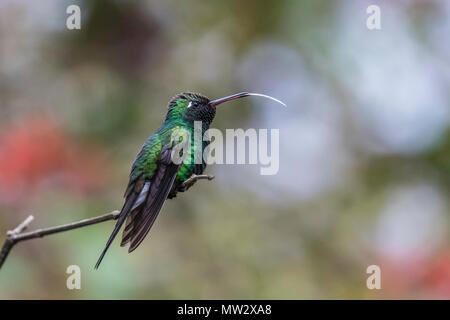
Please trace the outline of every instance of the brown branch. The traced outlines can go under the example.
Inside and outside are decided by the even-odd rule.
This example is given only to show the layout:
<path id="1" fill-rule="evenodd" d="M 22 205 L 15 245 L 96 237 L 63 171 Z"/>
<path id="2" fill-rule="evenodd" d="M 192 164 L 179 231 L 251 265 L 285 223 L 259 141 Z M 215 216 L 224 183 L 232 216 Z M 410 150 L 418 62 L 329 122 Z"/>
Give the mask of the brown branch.
<path id="1" fill-rule="evenodd" d="M 28 232 L 24 232 L 28 227 L 30 223 L 34 220 L 34 216 L 29 216 L 13 230 L 7 231 L 7 236 L 0 252 L 0 270 L 3 265 L 14 245 L 20 242 L 37 238 L 41 238 L 48 235 L 63 232 L 106 221 L 118 219 L 120 212 L 118 210 L 96 217 L 82 220 L 63 225 L 40 229 Z M 194 174 L 181 185 L 186 190 L 199 180 L 210 180 L 214 179 L 214 176 L 208 175 L 196 175 Z"/>
<path id="2" fill-rule="evenodd" d="M 106 221 L 112 220 L 116 220 L 119 216 L 120 212 L 118 210 L 96 217 L 87 219 L 59 226 L 51 227 L 28 232 L 23 232 L 34 219 L 33 215 L 28 217 L 18 226 L 13 230 L 7 231 L 7 236 L 2 248 L 0 252 L 0 270 L 4 263 L 9 253 L 15 244 L 19 242 L 36 238 L 40 238 L 48 235 L 71 230 L 94 224 L 100 223 Z"/>

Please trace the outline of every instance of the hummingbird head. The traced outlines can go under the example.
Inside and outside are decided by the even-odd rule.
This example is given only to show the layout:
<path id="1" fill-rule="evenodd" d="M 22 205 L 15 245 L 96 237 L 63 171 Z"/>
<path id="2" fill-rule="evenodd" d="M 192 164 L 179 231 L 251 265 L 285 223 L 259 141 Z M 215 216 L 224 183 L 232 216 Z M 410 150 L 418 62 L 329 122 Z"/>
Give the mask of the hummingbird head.
<path id="1" fill-rule="evenodd" d="M 205 96 L 197 93 L 186 92 L 177 95 L 170 100 L 166 120 L 182 119 L 182 120 L 190 122 L 197 121 L 201 121 L 209 125 L 215 117 L 216 107 L 221 104 L 236 99 L 251 96 L 259 96 L 273 100 L 285 106 L 287 106 L 284 103 L 270 96 L 264 94 L 243 92 L 217 99 L 211 100 Z"/>
<path id="2" fill-rule="evenodd" d="M 206 97 L 202 95 L 197 93 L 186 92 L 177 95 L 170 100 L 167 115 L 166 120 L 180 119 L 187 122 L 200 121 L 210 124 L 214 118 L 216 111 L 214 107 L 210 105 L 210 100 Z"/>

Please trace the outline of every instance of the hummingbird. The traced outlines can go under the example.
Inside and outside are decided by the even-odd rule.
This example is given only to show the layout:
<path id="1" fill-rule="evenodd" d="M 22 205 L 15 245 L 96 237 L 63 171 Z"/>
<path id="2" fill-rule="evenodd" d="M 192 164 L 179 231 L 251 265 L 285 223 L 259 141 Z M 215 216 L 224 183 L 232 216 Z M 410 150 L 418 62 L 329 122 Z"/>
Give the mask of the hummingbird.
<path id="1" fill-rule="evenodd" d="M 98 268 L 111 244 L 125 222 L 121 243 L 121 247 L 129 245 L 128 252 L 130 253 L 138 247 L 147 235 L 155 221 L 166 199 L 173 199 L 178 192 L 186 192 L 197 180 L 206 178 L 210 180 L 214 177 L 202 175 L 206 167 L 205 158 L 199 164 L 193 161 L 173 162 L 174 143 L 173 138 L 174 131 L 182 129 L 187 131 L 192 139 L 194 135 L 194 121 L 201 121 L 202 137 L 209 128 L 216 114 L 216 107 L 228 101 L 250 96 L 259 96 L 273 100 L 285 106 L 283 102 L 265 94 L 243 92 L 212 100 L 201 94 L 189 92 L 185 92 L 177 95 L 169 101 L 167 113 L 163 124 L 146 141 L 137 155 L 131 169 L 129 180 L 124 196 L 125 200 L 114 228 L 94 268 Z M 190 147 L 191 159 L 195 153 L 197 147 L 194 142 Z M 203 151 L 210 141 L 202 141 Z"/>

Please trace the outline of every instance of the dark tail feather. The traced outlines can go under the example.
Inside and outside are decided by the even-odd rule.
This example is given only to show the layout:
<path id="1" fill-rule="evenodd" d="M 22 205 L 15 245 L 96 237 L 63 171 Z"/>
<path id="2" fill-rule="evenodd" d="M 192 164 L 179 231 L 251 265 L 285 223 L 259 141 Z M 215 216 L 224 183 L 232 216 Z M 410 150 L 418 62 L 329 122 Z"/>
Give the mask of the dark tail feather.
<path id="1" fill-rule="evenodd" d="M 127 214 L 123 214 L 123 211 L 121 215 L 120 215 L 115 227 L 107 242 L 105 247 L 100 256 L 95 266 L 95 269 L 99 269 L 98 268 L 104 257 L 108 249 L 119 231 L 126 218 Z"/>
<path id="2" fill-rule="evenodd" d="M 113 241 L 120 229 L 133 206 L 138 196 L 141 189 L 142 189 L 143 183 L 139 183 L 139 185 L 132 186 L 137 190 L 129 194 L 122 209 L 117 222 L 114 229 L 107 242 L 105 247 L 100 256 L 94 268 L 97 269 L 102 261 L 109 247 Z"/>

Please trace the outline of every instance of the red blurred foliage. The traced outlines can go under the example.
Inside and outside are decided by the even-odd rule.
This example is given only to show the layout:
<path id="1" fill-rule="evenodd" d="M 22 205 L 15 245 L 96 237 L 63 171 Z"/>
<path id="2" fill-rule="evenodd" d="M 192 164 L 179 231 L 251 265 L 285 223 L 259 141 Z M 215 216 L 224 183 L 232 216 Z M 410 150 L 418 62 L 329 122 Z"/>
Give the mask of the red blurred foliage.
<path id="1" fill-rule="evenodd" d="M 381 282 L 382 292 L 385 298 L 390 299 L 411 299 L 426 298 L 425 293 L 422 287 L 421 280 L 426 271 L 425 259 L 421 256 L 408 255 L 395 256 L 380 256 L 377 260 L 381 269 Z"/>
<path id="2" fill-rule="evenodd" d="M 87 192 L 100 188 L 104 184 L 106 176 L 106 162 L 102 151 L 91 146 L 78 144 L 66 134 L 62 128 L 46 117 L 32 117 L 23 120 L 19 123 L 3 129 L 0 133 L 0 201 L 8 203 L 20 201 L 27 197 L 48 187 L 59 187 L 66 188 L 72 191 Z"/>
<path id="3" fill-rule="evenodd" d="M 432 258 L 428 262 L 427 269 L 426 273 L 422 279 L 423 286 L 428 289 L 434 297 L 438 299 L 450 299 L 450 248 L 439 253 Z"/>
<path id="4" fill-rule="evenodd" d="M 429 256 L 416 256 L 386 257 L 380 258 L 381 263 L 380 265 L 382 272 L 382 289 L 386 297 L 392 299 L 414 299 L 418 298 L 423 299 L 450 299 L 450 249 L 448 248 L 436 252 Z"/>

